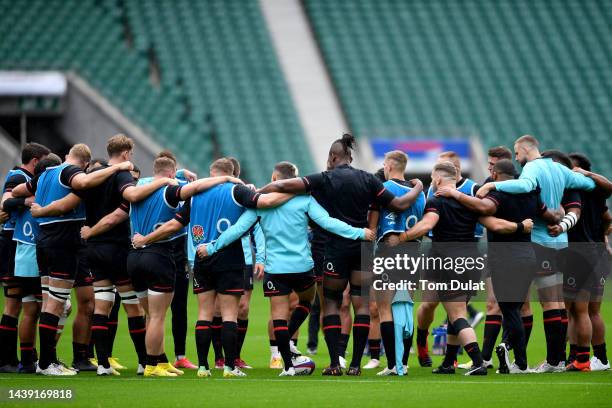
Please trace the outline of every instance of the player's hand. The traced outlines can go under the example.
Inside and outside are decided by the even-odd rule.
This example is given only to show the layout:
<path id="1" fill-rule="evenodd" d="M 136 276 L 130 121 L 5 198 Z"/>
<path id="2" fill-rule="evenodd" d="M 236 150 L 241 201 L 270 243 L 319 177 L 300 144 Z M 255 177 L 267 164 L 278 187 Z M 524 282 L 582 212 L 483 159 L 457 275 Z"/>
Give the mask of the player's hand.
<path id="1" fill-rule="evenodd" d="M 9 214 L 6 212 L 2 210 L 0 210 L 0 223 L 2 223 L 6 222 L 9 218 Z"/>
<path id="2" fill-rule="evenodd" d="M 483 198 L 488 195 L 490 191 L 494 190 L 495 186 L 494 183 L 490 182 L 489 183 L 485 183 L 482 187 L 481 186 L 475 195 L 479 198 Z"/>
<path id="3" fill-rule="evenodd" d="M 235 177 L 229 176 L 227 178 L 227 182 L 229 182 L 235 184 L 244 184 L 244 182 L 240 179 Z M 253 185 L 248 185 L 251 186 Z"/>
<path id="4" fill-rule="evenodd" d="M 399 234 L 389 234 L 385 239 L 385 243 L 387 246 L 392 247 L 399 245 L 401 241 L 400 242 Z"/>
<path id="5" fill-rule="evenodd" d="M 80 235 L 83 240 L 88 240 L 91 236 L 91 228 L 87 226 L 83 226 L 80 231 Z"/>
<path id="6" fill-rule="evenodd" d="M 125 161 L 115 165 L 119 171 L 124 171 L 122 170 L 128 171 L 132 171 L 134 168 L 133 164 L 129 161 Z"/>
<path id="7" fill-rule="evenodd" d="M 256 263 L 254 267 L 254 275 L 257 280 L 259 280 L 263 279 L 264 273 L 264 264 L 258 263 Z"/>
<path id="8" fill-rule="evenodd" d="M 43 215 L 42 207 L 38 204 L 33 202 L 30 208 L 30 211 L 33 217 L 38 218 L 38 217 L 42 217 Z"/>
<path id="9" fill-rule="evenodd" d="M 364 240 L 367 241 L 373 241 L 376 239 L 376 235 L 375 231 L 372 230 L 367 228 L 364 228 Z"/>
<path id="10" fill-rule="evenodd" d="M 413 185 L 413 188 L 419 188 L 422 192 L 423 188 L 423 184 L 421 180 L 417 178 L 415 178 L 408 181 Z"/>
<path id="11" fill-rule="evenodd" d="M 565 215 L 565 211 L 563 207 L 561 205 L 558 209 L 554 210 L 550 210 L 555 220 L 555 224 L 558 224 L 562 219 Z"/>
<path id="12" fill-rule="evenodd" d="M 132 244 L 135 249 L 142 248 L 146 245 L 146 238 L 140 234 L 138 233 L 137 233 L 133 236 L 132 240 Z"/>
<path id="13" fill-rule="evenodd" d="M 523 225 L 523 232 L 526 233 L 531 233 L 533 226 L 533 220 L 531 219 L 526 219 L 521 222 Z"/>
<path id="14" fill-rule="evenodd" d="M 163 183 L 164 185 L 169 186 L 175 186 L 179 184 L 180 183 L 176 180 L 177 179 L 164 177 L 163 179 L 162 177 Z"/>
<path id="15" fill-rule="evenodd" d="M 550 236 L 555 237 L 559 236 L 563 231 L 560 225 L 556 224 L 557 225 L 549 225 L 547 226 L 548 232 Z"/>
<path id="16" fill-rule="evenodd" d="M 186 169 L 183 169 L 183 175 L 186 181 L 187 180 L 189 182 L 193 182 L 197 180 L 197 174 Z"/>
<path id="17" fill-rule="evenodd" d="M 572 169 L 575 173 L 576 172 L 588 177 L 589 176 L 589 172 L 579 167 L 575 167 Z"/>
<path id="18" fill-rule="evenodd" d="M 206 245 L 199 245 L 196 250 L 197 256 L 200 258 L 206 258 L 208 255 Z"/>
<path id="19" fill-rule="evenodd" d="M 447 187 L 443 187 L 436 190 L 435 195 L 436 196 L 452 198 L 455 198 L 458 192 L 459 191 L 454 188 Z"/>
<path id="20" fill-rule="evenodd" d="M 35 198 L 34 196 L 30 196 L 25 199 L 25 204 L 27 207 L 31 207 L 31 206 L 34 202 Z"/>

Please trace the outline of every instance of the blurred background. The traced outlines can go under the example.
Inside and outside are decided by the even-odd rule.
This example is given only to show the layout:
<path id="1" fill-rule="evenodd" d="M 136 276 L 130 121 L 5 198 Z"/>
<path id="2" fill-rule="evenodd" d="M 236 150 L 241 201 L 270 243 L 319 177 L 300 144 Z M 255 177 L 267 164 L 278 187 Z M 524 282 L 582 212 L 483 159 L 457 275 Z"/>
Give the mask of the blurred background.
<path id="1" fill-rule="evenodd" d="M 348 130 L 360 141 L 356 165 L 375 171 L 386 151 L 398 148 L 410 154 L 409 171 L 415 175 L 428 174 L 439 151 L 454 150 L 461 156 L 464 172 L 480 182 L 486 175 L 486 149 L 499 144 L 512 148 L 513 139 L 528 132 L 539 138 L 543 148 L 585 152 L 593 160 L 595 172 L 612 175 L 612 0 L 127 0 L 0 0 L 0 161 L 4 172 L 19 160 L 19 145 L 29 140 L 44 143 L 61 155 L 75 142 L 88 143 L 96 156 L 104 157 L 107 138 L 120 131 L 136 139 L 135 161 L 146 175 L 151 173 L 151 158 L 164 147 L 174 151 L 183 165 L 205 176 L 214 157 L 233 155 L 242 162 L 244 178 L 259 185 L 267 182 L 274 164 L 282 159 L 296 162 L 302 174 L 324 169 L 329 144 Z"/>

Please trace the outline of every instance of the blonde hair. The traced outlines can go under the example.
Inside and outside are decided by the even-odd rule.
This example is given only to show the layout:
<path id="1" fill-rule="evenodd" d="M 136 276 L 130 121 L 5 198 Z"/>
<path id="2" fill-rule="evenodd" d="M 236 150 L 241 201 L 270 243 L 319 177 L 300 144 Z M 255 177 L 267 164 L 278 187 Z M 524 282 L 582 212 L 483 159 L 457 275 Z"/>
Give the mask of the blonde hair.
<path id="1" fill-rule="evenodd" d="M 91 151 L 89 147 L 85 144 L 80 143 L 73 145 L 69 152 L 70 156 L 84 163 L 89 163 L 91 160 Z"/>
<path id="2" fill-rule="evenodd" d="M 164 157 L 159 157 L 154 160 L 153 165 L 153 171 L 156 175 L 162 172 L 167 171 L 176 171 L 176 162 L 169 157 L 163 156 Z"/>
<path id="3" fill-rule="evenodd" d="M 133 150 L 134 146 L 133 140 L 123 134 L 118 134 L 113 136 L 108 140 L 106 149 L 109 157 L 112 157 L 120 154 L 125 151 L 129 151 Z"/>
<path id="4" fill-rule="evenodd" d="M 539 143 L 537 139 L 533 136 L 529 135 L 524 135 L 520 137 L 515 141 L 515 144 L 520 144 L 527 145 L 527 147 L 532 148 L 537 148 L 539 147 Z"/>
<path id="5" fill-rule="evenodd" d="M 227 175 L 232 175 L 234 170 L 234 166 L 230 160 L 226 158 L 222 158 L 215 160 L 210 166 L 210 171 L 215 170 Z"/>
<path id="6" fill-rule="evenodd" d="M 443 161 L 436 164 L 433 169 L 433 173 L 441 177 L 446 179 L 455 180 L 457 176 L 457 170 L 454 164 L 450 161 Z"/>
<path id="7" fill-rule="evenodd" d="M 398 150 L 394 150 L 386 153 L 384 157 L 385 161 L 388 160 L 395 162 L 392 167 L 397 170 L 404 172 L 407 164 L 408 158 L 406 153 L 402 151 Z"/>

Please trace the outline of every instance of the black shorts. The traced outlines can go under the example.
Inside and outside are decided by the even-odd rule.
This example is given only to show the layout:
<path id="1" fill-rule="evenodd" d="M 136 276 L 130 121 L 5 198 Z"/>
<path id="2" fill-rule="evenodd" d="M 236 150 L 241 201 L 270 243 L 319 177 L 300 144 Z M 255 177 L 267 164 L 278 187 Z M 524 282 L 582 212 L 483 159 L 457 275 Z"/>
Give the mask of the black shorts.
<path id="1" fill-rule="evenodd" d="M 32 297 L 38 302 L 42 302 L 42 293 L 40 277 L 17 277 L 17 279 L 21 288 L 21 293 L 22 299 Z"/>
<path id="2" fill-rule="evenodd" d="M 244 287 L 245 291 L 252 291 L 253 289 L 253 283 L 254 277 L 253 279 L 254 271 L 254 265 L 245 265 L 244 270 Z"/>
<path id="3" fill-rule="evenodd" d="M 196 257 L 193 273 L 193 292 L 196 294 L 213 290 L 221 294 L 243 295 L 245 290 L 244 265 L 231 269 L 220 269 L 203 264 L 200 257 Z"/>
<path id="4" fill-rule="evenodd" d="M 603 294 L 603 290 L 610 267 L 609 260 L 609 255 L 603 243 L 600 245 L 596 243 L 591 244 L 583 243 L 572 245 L 571 242 L 569 247 L 560 251 L 563 261 L 563 280 L 564 298 L 569 301 L 597 301 L 599 297 Z"/>
<path id="5" fill-rule="evenodd" d="M 560 257 L 560 253 L 559 249 L 551 248 L 543 246 L 539 244 L 533 243 L 533 246 L 536 258 L 537 271 L 537 275 L 541 276 L 545 276 L 550 275 L 561 272 Z"/>
<path id="6" fill-rule="evenodd" d="M 127 258 L 127 269 L 133 286 L 135 291 L 140 292 L 151 290 L 156 292 L 169 293 L 174 291 L 175 287 L 175 282 L 177 274 L 175 262 L 170 249 L 152 245 L 154 246 L 136 250 L 131 250 Z"/>
<path id="7" fill-rule="evenodd" d="M 316 283 L 314 271 L 313 270 L 303 273 L 290 273 L 278 274 L 264 273 L 264 297 L 283 296 L 289 295 L 292 291 L 297 292 L 302 292 L 308 289 Z"/>
<path id="8" fill-rule="evenodd" d="M 65 247 L 43 247 L 37 246 L 36 252 L 38 265 L 41 277 L 46 277 L 69 280 L 75 280 L 77 272 L 78 256 L 78 249 L 73 247 L 69 248 Z"/>
<path id="9" fill-rule="evenodd" d="M 323 273 L 326 278 L 341 279 L 350 280 L 351 272 L 361 270 L 361 243 L 353 241 L 346 241 L 330 240 L 326 247 L 323 263 Z"/>
<path id="10" fill-rule="evenodd" d="M 12 238 L 12 231 L 2 231 L 0 234 L 0 279 L 4 286 L 14 284 L 14 274 L 14 264 L 16 248 L 16 242 Z"/>
<path id="11" fill-rule="evenodd" d="M 78 249 L 77 260 L 77 270 L 74 285 L 74 287 L 83 287 L 92 286 L 94 279 L 88 264 L 87 255 L 87 249 L 85 245 L 83 245 Z"/>
<path id="12" fill-rule="evenodd" d="M 114 285 L 119 286 L 130 284 L 130 280 L 127 270 L 127 258 L 129 251 L 129 246 L 113 243 L 89 243 L 87 246 L 87 262 L 95 281 L 110 280 Z"/>

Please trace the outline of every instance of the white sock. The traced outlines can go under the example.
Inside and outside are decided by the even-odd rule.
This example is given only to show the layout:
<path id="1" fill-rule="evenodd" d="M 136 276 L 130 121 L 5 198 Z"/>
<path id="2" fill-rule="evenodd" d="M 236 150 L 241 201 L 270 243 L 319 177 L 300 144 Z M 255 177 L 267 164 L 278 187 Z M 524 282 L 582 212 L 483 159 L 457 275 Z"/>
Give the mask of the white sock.
<path id="1" fill-rule="evenodd" d="M 182 359 L 185 358 L 185 355 L 177 355 L 176 358 L 177 361 Z"/>
<path id="2" fill-rule="evenodd" d="M 279 354 L 278 346 L 270 346 L 270 351 L 273 357 L 274 356 L 276 355 Z"/>

